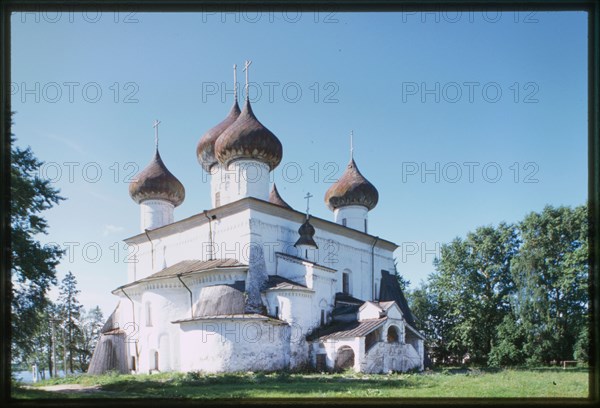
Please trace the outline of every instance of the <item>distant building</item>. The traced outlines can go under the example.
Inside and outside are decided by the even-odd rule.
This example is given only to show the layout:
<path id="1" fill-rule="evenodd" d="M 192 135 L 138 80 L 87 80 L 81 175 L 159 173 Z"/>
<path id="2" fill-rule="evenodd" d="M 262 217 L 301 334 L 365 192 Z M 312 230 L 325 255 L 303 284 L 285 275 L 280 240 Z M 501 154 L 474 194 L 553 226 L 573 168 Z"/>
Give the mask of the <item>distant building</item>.
<path id="1" fill-rule="evenodd" d="M 226 118 L 202 137 L 197 145 L 197 157 L 203 169 L 211 174 L 211 195 L 213 208 L 182 220 L 174 221 L 173 211 L 185 198 L 185 188 L 167 169 L 160 156 L 157 142 L 154 158 L 129 186 L 129 193 L 141 210 L 141 233 L 124 240 L 136 249 L 133 262 L 128 264 L 128 283 L 112 291 L 121 300 L 105 325 L 90 365 L 89 373 L 100 373 L 111 369 L 123 372 L 190 371 L 221 372 L 293 369 L 311 366 L 322 371 L 347 368 L 370 373 L 423 369 L 424 357 L 423 337 L 414 327 L 414 321 L 394 273 L 393 252 L 398 245 L 368 233 L 368 214 L 378 203 L 378 190 L 360 173 L 352 157 L 342 177 L 326 192 L 325 202 L 334 214 L 333 222 L 310 216 L 308 212 L 297 211 L 284 201 L 274 185 L 270 188 L 269 173 L 281 162 L 283 150 L 279 139 L 257 120 L 247 98 L 240 112 L 236 93 L 234 105 Z"/>

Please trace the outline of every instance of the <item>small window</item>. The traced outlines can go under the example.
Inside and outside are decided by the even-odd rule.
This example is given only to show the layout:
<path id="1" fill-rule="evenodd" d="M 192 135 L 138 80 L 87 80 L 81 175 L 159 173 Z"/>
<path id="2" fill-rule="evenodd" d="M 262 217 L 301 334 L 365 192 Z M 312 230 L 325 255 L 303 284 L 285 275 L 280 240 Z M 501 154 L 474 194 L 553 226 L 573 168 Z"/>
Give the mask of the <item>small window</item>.
<path id="1" fill-rule="evenodd" d="M 325 310 L 323 309 L 321 309 L 321 326 L 325 325 L 326 321 L 325 316 Z"/>
<path id="2" fill-rule="evenodd" d="M 275 315 L 278 319 L 279 317 L 279 306 L 276 306 L 275 309 Z"/>
<path id="3" fill-rule="evenodd" d="M 216 192 L 215 195 L 215 207 L 219 207 L 221 204 L 220 196 L 220 192 Z"/>
<path id="4" fill-rule="evenodd" d="M 349 274 L 347 273 L 343 273 L 342 278 L 342 292 L 345 294 L 350 294 L 349 285 Z"/>
<path id="5" fill-rule="evenodd" d="M 131 369 L 132 371 L 136 371 L 136 360 L 135 356 L 132 356 L 131 359 Z"/>
<path id="6" fill-rule="evenodd" d="M 305 249 L 305 258 L 308 259 L 308 249 Z"/>
<path id="7" fill-rule="evenodd" d="M 158 371 L 159 369 L 159 355 L 158 351 L 155 351 L 154 354 L 154 369 Z"/>
<path id="8" fill-rule="evenodd" d="M 364 231 L 366 234 L 368 230 L 367 227 L 367 219 L 364 219 Z"/>
<path id="9" fill-rule="evenodd" d="M 347 219 L 345 218 L 342 219 L 342 224 L 343 226 L 347 226 Z"/>

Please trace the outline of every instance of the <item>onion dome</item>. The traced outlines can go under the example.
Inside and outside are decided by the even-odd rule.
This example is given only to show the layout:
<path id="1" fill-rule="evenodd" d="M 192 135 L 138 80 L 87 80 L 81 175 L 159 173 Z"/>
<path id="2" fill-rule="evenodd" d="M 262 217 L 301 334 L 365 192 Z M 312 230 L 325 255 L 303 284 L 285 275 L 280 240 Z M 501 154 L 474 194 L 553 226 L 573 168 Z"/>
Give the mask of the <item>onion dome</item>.
<path id="1" fill-rule="evenodd" d="M 328 207 L 332 210 L 342 207 L 352 205 L 360 205 L 366 207 L 369 211 L 375 207 L 378 201 L 378 191 L 359 171 L 353 158 L 352 158 L 341 178 L 328 189 L 325 195 L 325 201 Z"/>
<path id="2" fill-rule="evenodd" d="M 198 142 L 196 150 L 197 158 L 202 167 L 205 171 L 210 172 L 211 167 L 218 162 L 214 151 L 215 143 L 219 136 L 237 119 L 240 114 L 240 109 L 236 98 L 234 103 L 229 113 L 225 119 L 204 134 Z"/>
<path id="3" fill-rule="evenodd" d="M 219 162 L 226 165 L 233 161 L 240 159 L 249 159 L 263 162 L 268 165 L 271 171 L 278 166 L 282 158 L 282 147 L 281 143 L 275 135 L 257 120 L 253 112 L 249 101 L 247 98 L 245 104 L 239 116 L 217 139 L 214 146 L 215 155 Z"/>
<path id="4" fill-rule="evenodd" d="M 294 245 L 295 248 L 301 245 L 310 246 L 315 248 L 319 248 L 313 238 L 315 233 L 315 228 L 309 223 L 310 216 L 307 216 L 306 220 L 299 228 L 298 232 L 300 236 Z"/>
<path id="5" fill-rule="evenodd" d="M 129 185 L 129 194 L 134 201 L 139 204 L 147 200 L 157 199 L 167 201 L 171 203 L 176 207 L 182 203 L 185 197 L 185 190 L 182 184 L 166 167 L 161 158 L 157 147 L 153 158 L 149 164 L 141 172 L 137 174 Z"/>
<path id="6" fill-rule="evenodd" d="M 273 184 L 273 187 L 270 193 L 268 201 L 271 203 L 285 208 L 292 209 L 292 207 L 282 199 L 279 193 L 275 184 Z"/>

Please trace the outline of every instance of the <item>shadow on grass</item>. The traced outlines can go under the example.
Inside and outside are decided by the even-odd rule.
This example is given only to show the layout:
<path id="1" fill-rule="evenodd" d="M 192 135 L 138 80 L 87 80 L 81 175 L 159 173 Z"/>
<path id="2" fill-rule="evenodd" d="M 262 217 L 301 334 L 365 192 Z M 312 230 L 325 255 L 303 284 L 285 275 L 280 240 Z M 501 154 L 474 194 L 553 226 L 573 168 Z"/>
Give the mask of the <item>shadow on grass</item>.
<path id="1" fill-rule="evenodd" d="M 423 382 L 414 376 L 406 378 L 395 376 L 378 379 L 349 378 L 344 376 L 316 377 L 285 375 L 258 375 L 251 376 L 222 375 L 214 376 L 207 376 L 191 379 L 187 378 L 162 381 L 127 379 L 119 380 L 101 387 L 101 391 L 110 392 L 113 397 L 126 397 L 131 398 L 152 396 L 154 398 L 194 398 L 209 399 L 284 396 L 296 397 L 325 395 L 330 396 L 366 396 L 370 397 L 385 396 L 389 393 L 385 390 L 404 388 L 428 388 L 432 385 Z"/>
<path id="2" fill-rule="evenodd" d="M 266 374 L 257 373 L 249 375 L 186 375 L 168 379 L 139 379 L 131 376 L 116 378 L 112 382 L 102 385 L 95 392 L 47 391 L 28 388 L 21 388 L 14 393 L 13 398 L 30 399 L 112 398 L 193 399 L 226 399 L 283 397 L 300 398 L 325 396 L 330 397 L 346 396 L 351 397 L 386 397 L 392 389 L 428 388 L 432 386 L 415 375 L 404 376 L 394 375 L 377 378 L 345 376 L 340 374 L 324 376 L 320 375 Z"/>

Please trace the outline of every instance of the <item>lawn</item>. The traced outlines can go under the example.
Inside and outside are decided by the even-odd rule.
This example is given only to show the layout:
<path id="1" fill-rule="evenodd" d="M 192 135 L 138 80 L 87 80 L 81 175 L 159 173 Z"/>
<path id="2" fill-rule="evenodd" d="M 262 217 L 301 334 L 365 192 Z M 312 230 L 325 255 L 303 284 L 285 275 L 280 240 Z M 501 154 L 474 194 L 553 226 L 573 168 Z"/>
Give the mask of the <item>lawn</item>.
<path id="1" fill-rule="evenodd" d="M 542 369 L 517 369 L 493 370 L 489 369 L 437 370 L 423 373 L 378 375 L 348 373 L 338 374 L 244 373 L 234 374 L 166 373 L 150 375 L 110 375 L 94 376 L 82 375 L 43 381 L 31 387 L 13 386 L 13 398 L 24 399 L 51 398 L 179 398 L 202 399 L 259 398 L 436 398 L 521 398 L 525 397 L 546 398 L 560 397 L 565 398 L 586 398 L 588 394 L 588 369 L 576 368 L 570 369 L 546 368 Z M 56 386 L 61 384 L 78 384 L 79 389 L 66 389 L 62 391 L 46 391 L 48 386 Z"/>

